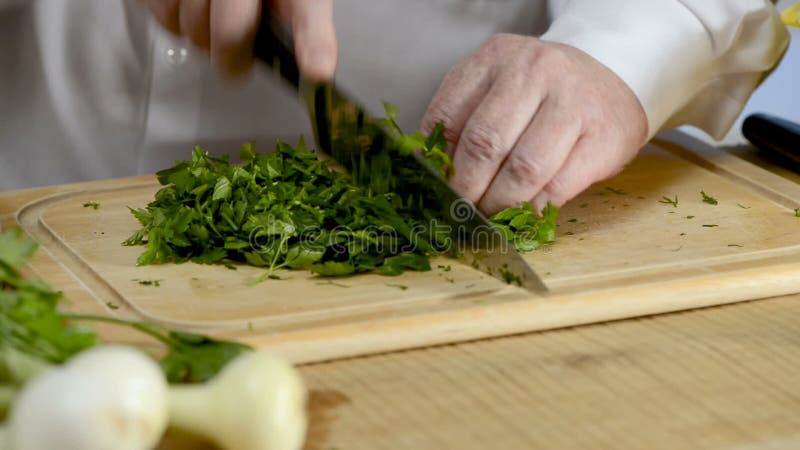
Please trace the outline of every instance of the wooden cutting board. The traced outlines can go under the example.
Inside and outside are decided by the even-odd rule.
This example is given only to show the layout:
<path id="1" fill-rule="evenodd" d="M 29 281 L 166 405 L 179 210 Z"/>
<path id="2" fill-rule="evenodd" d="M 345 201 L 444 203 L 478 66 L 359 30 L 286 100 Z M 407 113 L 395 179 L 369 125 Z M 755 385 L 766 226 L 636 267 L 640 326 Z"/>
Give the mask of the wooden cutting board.
<path id="1" fill-rule="evenodd" d="M 241 265 L 234 269 L 193 264 L 135 267 L 135 262 L 143 247 L 124 247 L 119 244 L 138 228 L 127 207 L 144 207 L 159 187 L 151 177 L 58 190 L 59 194 L 34 199 L 16 213 L 16 221 L 46 249 L 32 261 L 32 269 L 56 287 L 65 290 L 71 310 L 153 320 L 166 325 L 270 347 L 299 363 L 632 317 L 800 292 L 800 220 L 793 211 L 800 206 L 800 186 L 739 159 L 674 133 L 670 140 L 653 142 L 618 177 L 596 185 L 561 209 L 556 244 L 525 256 L 552 291 L 546 299 L 503 284 L 453 260 L 437 259 L 431 272 L 410 272 L 396 278 L 370 274 L 329 280 L 303 272 L 280 272 L 281 279 L 250 285 L 264 270 Z M 717 206 L 702 202 L 700 190 L 720 200 Z M 659 202 L 663 196 L 678 197 L 678 207 Z M 99 202 L 99 209 L 83 207 L 84 202 Z M 158 286 L 141 284 L 141 280 L 158 280 Z"/>

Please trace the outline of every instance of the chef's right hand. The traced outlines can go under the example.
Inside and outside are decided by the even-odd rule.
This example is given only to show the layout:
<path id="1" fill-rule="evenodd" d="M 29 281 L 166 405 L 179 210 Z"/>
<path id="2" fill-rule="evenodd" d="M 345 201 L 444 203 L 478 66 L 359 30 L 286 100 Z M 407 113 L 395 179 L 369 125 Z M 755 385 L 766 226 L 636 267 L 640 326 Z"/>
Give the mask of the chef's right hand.
<path id="1" fill-rule="evenodd" d="M 221 75 L 232 77 L 248 73 L 253 65 L 253 44 L 261 18 L 262 0 L 145 0 L 149 8 L 156 18 L 167 30 L 189 39 L 198 47 L 209 50 L 212 64 Z M 264 0 L 263 7 L 270 7 L 292 32 L 294 37 L 294 44 L 300 70 L 311 81 L 324 81 L 333 77 L 337 58 L 337 46 L 333 16 L 333 0 Z"/>

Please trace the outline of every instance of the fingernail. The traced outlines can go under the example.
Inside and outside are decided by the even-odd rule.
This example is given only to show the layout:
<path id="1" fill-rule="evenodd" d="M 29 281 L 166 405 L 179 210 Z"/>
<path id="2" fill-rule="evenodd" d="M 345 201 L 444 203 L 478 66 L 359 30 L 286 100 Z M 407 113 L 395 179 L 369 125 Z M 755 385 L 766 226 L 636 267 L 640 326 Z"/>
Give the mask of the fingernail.
<path id="1" fill-rule="evenodd" d="M 541 192 L 537 194 L 531 202 L 534 206 L 537 212 L 541 212 L 548 204 L 550 201 L 549 195 L 545 192 Z"/>
<path id="2" fill-rule="evenodd" d="M 313 81 L 327 81 L 333 77 L 335 69 L 335 58 L 329 48 L 322 46 L 314 46 L 307 49 L 302 59 L 302 68 L 305 76 Z"/>

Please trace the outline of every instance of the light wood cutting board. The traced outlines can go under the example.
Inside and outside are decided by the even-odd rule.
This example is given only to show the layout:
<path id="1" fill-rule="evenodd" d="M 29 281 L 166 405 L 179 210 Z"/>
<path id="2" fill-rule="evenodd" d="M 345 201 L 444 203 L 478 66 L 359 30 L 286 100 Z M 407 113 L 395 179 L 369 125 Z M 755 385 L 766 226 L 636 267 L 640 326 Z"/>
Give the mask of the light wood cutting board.
<path id="1" fill-rule="evenodd" d="M 87 189 L 61 189 L 59 194 L 34 200 L 18 211 L 15 219 L 29 235 L 41 242 L 45 251 L 32 262 L 32 269 L 57 287 L 65 286 L 70 310 L 146 319 L 171 326 L 270 347 L 299 363 L 632 317 L 800 292 L 800 220 L 793 211 L 800 206 L 800 186 L 742 160 L 703 146 L 676 133 L 671 141 L 654 141 L 620 176 L 594 186 L 562 209 L 556 244 L 525 256 L 552 291 L 546 299 L 503 284 L 451 259 L 434 260 L 431 272 L 410 272 L 398 277 L 367 275 L 334 279 L 320 278 L 305 272 L 280 272 L 282 279 L 249 286 L 264 270 L 241 265 L 237 269 L 191 264 L 136 267 L 135 262 L 143 247 L 124 247 L 120 245 L 139 225 L 126 208 L 146 206 L 159 187 L 152 178 Z M 716 206 L 701 202 L 701 189 L 719 200 Z M 663 195 L 680 200 L 677 208 L 659 202 Z M 140 284 L 139 280 L 159 280 L 159 287 Z M 99 202 L 98 210 L 82 207 L 84 202 Z"/>

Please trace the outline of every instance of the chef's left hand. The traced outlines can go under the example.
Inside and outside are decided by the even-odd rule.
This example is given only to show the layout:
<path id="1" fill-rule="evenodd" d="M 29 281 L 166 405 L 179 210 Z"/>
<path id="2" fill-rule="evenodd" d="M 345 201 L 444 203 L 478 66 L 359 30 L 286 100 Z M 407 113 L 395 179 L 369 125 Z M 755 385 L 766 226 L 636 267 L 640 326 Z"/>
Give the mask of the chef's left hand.
<path id="1" fill-rule="evenodd" d="M 486 213 L 490 214 L 531 199 L 539 209 L 549 202 L 559 206 L 596 182 L 614 175 L 632 159 L 645 142 L 648 132 L 645 112 L 633 92 L 616 74 L 587 54 L 573 47 L 547 42 L 531 37 L 504 34 L 495 36 L 460 64 L 449 72 L 430 105 L 421 125 L 423 132 L 430 132 L 438 122 L 444 122 L 455 169 L 451 184 Z"/>
<path id="2" fill-rule="evenodd" d="M 249 72 L 254 62 L 253 45 L 262 16 L 262 8 L 272 8 L 273 12 L 292 31 L 299 69 L 308 80 L 323 81 L 333 78 L 337 57 L 337 44 L 334 26 L 333 0 L 146 0 L 147 5 L 157 20 L 168 30 L 175 34 L 189 39 L 198 47 L 209 51 L 212 64 L 221 75 L 228 77 L 240 76 Z"/>

